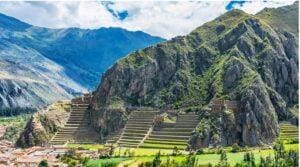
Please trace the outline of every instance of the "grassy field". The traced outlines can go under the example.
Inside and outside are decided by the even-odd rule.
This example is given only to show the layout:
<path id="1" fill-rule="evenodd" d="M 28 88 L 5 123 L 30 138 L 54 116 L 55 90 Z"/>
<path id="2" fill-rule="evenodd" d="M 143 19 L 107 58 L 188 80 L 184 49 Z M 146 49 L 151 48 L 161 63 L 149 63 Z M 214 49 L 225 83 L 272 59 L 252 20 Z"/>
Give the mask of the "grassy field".
<path id="1" fill-rule="evenodd" d="M 67 147 L 72 148 L 81 148 L 89 150 L 97 150 L 102 148 L 105 146 L 102 144 L 68 144 Z"/>
<path id="2" fill-rule="evenodd" d="M 116 164 L 114 165 L 121 163 L 123 161 L 128 160 L 128 158 L 110 158 L 112 159 L 107 159 L 95 160 L 91 160 L 87 163 L 87 167 L 105 167 L 105 165 L 110 164 Z"/>
<path id="3" fill-rule="evenodd" d="M 161 150 L 157 149 L 135 148 L 137 149 L 131 148 L 132 149 L 124 148 L 116 148 L 114 152 L 115 157 L 116 156 L 120 156 L 118 155 L 124 156 L 124 152 L 128 151 L 133 152 L 134 152 L 133 156 L 130 158 L 116 158 L 97 160 L 90 160 L 89 163 L 90 165 L 98 167 L 98 166 L 101 167 L 101 164 L 108 161 L 108 160 L 118 162 L 118 166 L 121 167 L 125 165 L 129 167 L 135 167 L 139 164 L 143 162 L 152 161 L 154 157 L 154 155 L 158 153 L 160 151 L 162 156 L 161 159 L 163 161 L 167 161 L 168 154 L 169 155 L 171 155 L 173 150 L 167 149 L 163 149 Z M 220 154 L 200 154 L 202 155 L 197 155 L 197 164 L 200 165 L 204 165 L 210 163 L 214 165 L 218 163 L 220 158 Z M 229 152 L 230 148 L 229 147 L 225 149 L 223 149 L 227 151 L 228 162 L 232 165 L 242 161 L 246 152 L 244 152 L 233 153 Z M 273 150 L 271 149 L 260 150 L 259 148 L 249 148 L 251 149 L 247 152 L 251 152 L 254 153 L 257 164 L 260 160 L 260 156 L 265 157 L 274 154 Z M 179 152 L 183 154 L 182 155 L 174 156 L 169 156 L 170 160 L 174 160 L 179 162 L 184 160 L 186 155 L 189 153 L 185 151 L 181 151 Z M 287 150 L 294 150 L 299 151 L 298 146 L 300 145 L 296 144 L 285 144 L 286 151 Z M 204 148 L 205 152 L 209 152 L 209 150 Z"/>

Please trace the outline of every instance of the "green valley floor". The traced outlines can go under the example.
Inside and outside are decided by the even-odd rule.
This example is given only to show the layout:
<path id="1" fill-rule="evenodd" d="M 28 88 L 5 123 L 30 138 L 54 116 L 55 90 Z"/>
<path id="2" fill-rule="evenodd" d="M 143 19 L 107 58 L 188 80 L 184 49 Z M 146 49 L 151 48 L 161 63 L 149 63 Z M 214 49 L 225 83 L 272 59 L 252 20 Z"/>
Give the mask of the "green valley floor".
<path id="1" fill-rule="evenodd" d="M 157 149 L 135 148 L 114 148 L 114 157 L 110 158 L 97 159 L 89 160 L 86 166 L 93 167 L 103 167 L 108 163 L 114 166 L 122 167 L 126 166 L 127 167 L 136 167 L 143 162 L 150 162 L 154 159 L 156 154 L 159 152 L 161 153 L 161 161 L 164 162 L 169 158 L 170 162 L 174 160 L 178 162 L 183 161 L 189 153 L 185 151 L 179 151 L 176 156 L 172 156 L 173 150 L 171 149 Z M 254 148 L 248 148 L 247 151 L 243 151 L 235 153 L 231 153 L 232 147 L 223 148 L 227 153 L 227 158 L 230 165 L 234 165 L 239 162 L 243 161 L 246 152 L 250 152 L 254 154 L 256 164 L 260 162 L 260 157 L 266 157 L 270 155 L 273 156 L 275 151 L 271 148 L 266 149 Z M 203 149 L 204 153 L 196 156 L 196 163 L 200 166 L 206 165 L 210 163 L 214 165 L 218 164 L 220 158 L 220 154 L 216 153 L 208 153 L 211 152 L 216 152 L 216 149 L 207 149 Z M 68 146 L 74 148 L 78 147 L 82 147 L 82 148 L 94 150 L 103 147 L 98 144 L 96 145 L 70 145 Z M 290 150 L 299 151 L 298 144 L 284 144 L 285 150 Z"/>

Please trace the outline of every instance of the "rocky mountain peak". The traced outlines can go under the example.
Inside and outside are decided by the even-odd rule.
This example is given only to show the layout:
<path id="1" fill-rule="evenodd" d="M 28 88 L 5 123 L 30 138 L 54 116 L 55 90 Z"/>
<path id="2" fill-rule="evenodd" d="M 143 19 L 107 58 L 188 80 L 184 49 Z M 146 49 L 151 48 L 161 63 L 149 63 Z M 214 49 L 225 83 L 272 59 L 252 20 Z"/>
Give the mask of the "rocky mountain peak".
<path id="1" fill-rule="evenodd" d="M 103 135 L 107 134 L 119 128 L 114 123 L 110 129 L 111 119 L 119 119 L 128 115 L 125 111 L 127 106 L 153 106 L 161 108 L 171 107 L 178 110 L 203 112 L 203 108 L 214 98 L 226 100 L 233 100 L 239 103 L 239 112 L 232 112 L 230 128 L 207 134 L 206 136 L 218 135 L 222 139 L 227 139 L 219 142 L 219 145 L 230 145 L 234 142 L 251 146 L 265 144 L 273 142 L 278 134 L 278 120 L 288 119 L 287 108 L 296 104 L 298 99 L 298 79 L 296 78 L 298 71 L 298 38 L 294 31 L 290 31 L 289 26 L 281 27 L 282 22 L 278 21 L 298 11 L 298 6 L 292 5 L 272 10 L 269 17 L 263 12 L 256 15 L 251 15 L 239 10 L 233 10 L 199 27 L 186 36 L 174 38 L 168 41 L 135 52 L 118 62 L 104 74 L 100 85 L 93 95 L 93 124 Z M 219 118 L 212 120 L 213 126 L 226 127 L 226 118 L 222 116 L 223 122 L 218 122 Z M 295 17 L 290 17 L 289 22 L 298 23 Z M 285 13 L 287 7 L 290 11 Z"/>

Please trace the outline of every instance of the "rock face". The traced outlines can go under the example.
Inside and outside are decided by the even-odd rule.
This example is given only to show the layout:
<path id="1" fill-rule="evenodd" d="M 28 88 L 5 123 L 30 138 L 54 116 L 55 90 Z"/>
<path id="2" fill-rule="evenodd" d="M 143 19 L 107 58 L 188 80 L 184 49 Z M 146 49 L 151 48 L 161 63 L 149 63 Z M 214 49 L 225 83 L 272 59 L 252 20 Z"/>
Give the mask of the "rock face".
<path id="1" fill-rule="evenodd" d="M 46 108 L 48 109 L 46 109 L 34 114 L 28 122 L 26 126 L 16 143 L 17 147 L 24 147 L 41 146 L 47 144 L 48 142 L 57 131 L 66 124 L 66 122 L 70 114 L 70 102 L 64 101 L 66 102 L 56 102 Z"/>
<path id="2" fill-rule="evenodd" d="M 36 27 L 20 21 L 11 17 L 0 14 L 0 108 L 33 107 L 40 107 L 54 102 L 58 100 L 70 99 L 75 95 L 87 92 L 89 90 L 94 89 L 99 82 L 99 76 L 118 59 L 132 51 L 138 49 L 163 41 L 163 39 L 149 35 L 140 31 L 134 32 L 119 28 L 104 28 L 93 30 L 88 30 L 75 28 L 63 29 L 51 29 Z"/>
<path id="3" fill-rule="evenodd" d="M 298 3 L 275 9 L 265 9 L 256 15 L 250 15 L 238 10 L 233 10 L 196 29 L 186 36 L 175 38 L 163 43 L 137 51 L 119 61 L 103 75 L 101 84 L 95 92 L 93 98 L 93 124 L 104 136 L 111 132 L 119 129 L 123 125 L 121 121 L 119 127 L 111 120 L 120 120 L 127 117 L 126 106 L 151 106 L 158 107 L 173 106 L 174 108 L 193 107 L 197 106 L 204 107 L 213 98 L 239 101 L 239 112 L 223 111 L 229 115 L 222 113 L 210 113 L 202 115 L 199 125 L 208 126 L 207 132 L 196 131 L 193 137 L 199 144 L 194 147 L 213 145 L 230 145 L 234 143 L 251 146 L 272 143 L 278 135 L 278 120 L 286 120 L 289 114 L 287 108 L 295 105 L 298 100 L 298 29 L 293 29 L 298 23 Z M 291 18 L 287 21 L 281 18 Z"/>

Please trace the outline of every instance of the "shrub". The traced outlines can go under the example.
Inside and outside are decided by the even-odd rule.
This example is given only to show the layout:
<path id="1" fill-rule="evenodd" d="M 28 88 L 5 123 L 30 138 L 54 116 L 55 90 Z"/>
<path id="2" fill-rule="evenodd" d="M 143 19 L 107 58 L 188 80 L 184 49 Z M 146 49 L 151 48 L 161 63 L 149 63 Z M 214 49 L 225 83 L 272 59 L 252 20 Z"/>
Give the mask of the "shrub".
<path id="1" fill-rule="evenodd" d="M 228 167 L 231 165 L 229 165 L 226 153 L 224 150 L 221 150 L 221 154 L 219 163 L 215 166 L 218 167 Z"/>
<path id="2" fill-rule="evenodd" d="M 235 153 L 241 151 L 241 150 L 240 146 L 236 143 L 235 142 L 232 146 L 231 152 Z"/>
<path id="3" fill-rule="evenodd" d="M 47 160 L 42 160 L 38 165 L 38 167 L 48 167 L 48 163 Z"/>
<path id="4" fill-rule="evenodd" d="M 201 148 L 197 150 L 196 154 L 199 155 L 204 153 L 204 150 Z"/>
<path id="5" fill-rule="evenodd" d="M 158 152 L 155 157 L 152 163 L 152 166 L 155 167 L 159 167 L 162 161 L 161 162 L 160 156 L 161 158 L 161 154 L 162 153 Z"/>
<path id="6" fill-rule="evenodd" d="M 172 154 L 172 156 L 174 156 L 178 155 L 179 151 L 177 146 L 174 146 Z"/>

